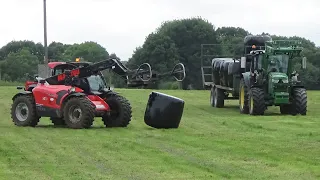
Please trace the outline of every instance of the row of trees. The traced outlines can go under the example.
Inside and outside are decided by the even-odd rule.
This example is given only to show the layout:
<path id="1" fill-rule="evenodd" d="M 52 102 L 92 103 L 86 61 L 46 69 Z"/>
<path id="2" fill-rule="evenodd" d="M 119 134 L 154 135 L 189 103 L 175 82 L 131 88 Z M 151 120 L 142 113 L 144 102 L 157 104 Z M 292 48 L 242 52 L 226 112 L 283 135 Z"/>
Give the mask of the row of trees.
<path id="1" fill-rule="evenodd" d="M 140 63 L 149 62 L 154 70 L 165 72 L 171 70 L 176 63 L 181 62 L 186 66 L 187 76 L 182 85 L 183 90 L 191 87 L 194 89 L 202 89 L 201 66 L 201 49 L 200 51 L 201 44 L 217 44 L 222 45 L 212 49 L 210 54 L 222 55 L 229 54 L 238 56 L 242 54 L 243 49 L 241 45 L 245 36 L 251 33 L 242 28 L 236 27 L 227 27 L 215 28 L 213 24 L 201 18 L 192 18 L 188 19 L 173 20 L 162 23 L 158 29 L 147 36 L 142 46 L 136 48 L 131 58 L 128 59 L 126 65 L 130 68 L 136 68 Z M 37 63 L 43 63 L 44 51 L 43 44 L 30 41 L 12 41 L 0 49 L 0 79 L 8 81 L 25 81 L 25 73 L 33 74 L 37 74 Z M 77 57 L 81 57 L 86 61 L 96 62 L 107 58 L 110 56 L 117 56 L 113 53 L 109 54 L 107 50 L 96 42 L 89 41 L 79 44 L 64 44 L 60 42 L 53 42 L 48 46 L 49 54 L 49 58 L 53 61 L 73 61 Z M 320 58 L 320 48 L 316 47 L 315 43 L 302 37 L 290 37 L 271 35 L 274 40 L 281 39 L 296 39 L 302 41 L 302 46 L 306 49 L 302 52 L 308 59 L 307 70 L 299 71 L 302 79 L 309 89 L 320 88 Z M 125 87 L 124 81 L 110 72 L 107 72 L 109 83 L 113 84 L 117 87 Z M 162 82 L 159 87 L 170 88 L 178 86 L 173 86 L 173 82 Z M 296 67 L 299 68 L 299 60 Z M 226 45 L 232 44 L 231 47 Z"/>

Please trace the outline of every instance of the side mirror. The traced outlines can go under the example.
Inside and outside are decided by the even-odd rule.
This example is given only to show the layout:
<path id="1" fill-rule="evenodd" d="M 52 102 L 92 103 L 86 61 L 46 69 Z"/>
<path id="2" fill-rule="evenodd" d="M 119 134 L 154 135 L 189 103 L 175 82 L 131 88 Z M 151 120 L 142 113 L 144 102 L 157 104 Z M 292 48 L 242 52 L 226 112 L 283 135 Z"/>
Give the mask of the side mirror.
<path id="1" fill-rule="evenodd" d="M 245 68 L 246 66 L 246 57 L 241 57 L 240 61 L 241 67 L 241 68 Z"/>
<path id="2" fill-rule="evenodd" d="M 302 69 L 306 69 L 307 67 L 306 68 L 307 64 L 307 59 L 308 58 L 304 57 L 302 59 Z"/>

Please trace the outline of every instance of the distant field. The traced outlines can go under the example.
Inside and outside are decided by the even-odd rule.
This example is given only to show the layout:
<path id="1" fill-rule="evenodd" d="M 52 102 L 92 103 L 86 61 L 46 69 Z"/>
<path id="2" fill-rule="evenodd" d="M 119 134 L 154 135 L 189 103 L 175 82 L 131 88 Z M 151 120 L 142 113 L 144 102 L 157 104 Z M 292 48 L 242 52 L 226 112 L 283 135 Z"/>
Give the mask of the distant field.
<path id="1" fill-rule="evenodd" d="M 15 87 L 1 86 L 0 91 L 0 113 L 2 117 L 0 121 L 0 179 L 28 179 L 32 180 L 55 179 L 113 179 L 172 179 L 176 180 L 197 179 L 306 179 L 320 179 L 320 92 L 314 91 L 308 91 L 308 116 L 281 116 L 278 108 L 273 107 L 266 111 L 266 116 L 253 117 L 248 115 L 239 115 L 236 99 L 225 102 L 227 107 L 222 109 L 212 108 L 209 104 L 209 91 L 159 91 L 184 99 L 186 103 L 180 128 L 168 130 L 159 130 L 151 128 L 144 124 L 143 117 L 146 103 L 151 90 L 128 90 L 122 89 L 118 91 L 130 100 L 133 108 L 133 121 L 127 128 L 119 128 L 109 129 L 103 128 L 101 120 L 97 118 L 93 128 L 85 130 L 75 130 L 63 128 L 54 128 L 47 118 L 42 118 L 38 127 L 34 128 L 23 128 L 14 126 L 10 117 L 11 98 L 17 91 Z"/>

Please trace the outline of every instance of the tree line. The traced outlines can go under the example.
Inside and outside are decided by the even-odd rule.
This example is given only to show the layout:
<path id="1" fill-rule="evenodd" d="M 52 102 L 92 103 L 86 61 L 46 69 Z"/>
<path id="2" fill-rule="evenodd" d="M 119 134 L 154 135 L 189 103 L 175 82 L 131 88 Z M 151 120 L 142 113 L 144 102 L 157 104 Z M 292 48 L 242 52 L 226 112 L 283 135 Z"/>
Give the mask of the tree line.
<path id="1" fill-rule="evenodd" d="M 129 68 L 134 69 L 140 64 L 147 62 L 151 65 L 153 70 L 164 72 L 170 71 L 176 63 L 180 62 L 185 65 L 187 76 L 181 85 L 169 78 L 157 83 L 155 88 L 167 88 L 172 89 L 176 88 L 189 89 L 202 89 L 201 64 L 201 44 L 218 44 L 210 50 L 211 54 L 241 56 L 243 52 L 242 46 L 244 37 L 252 33 L 240 27 L 224 27 L 216 28 L 213 24 L 202 18 L 188 18 L 168 21 L 164 22 L 153 32 L 146 37 L 144 42 L 141 46 L 137 47 L 131 57 L 127 60 L 123 60 L 114 53 L 110 53 L 102 46 L 96 42 L 88 41 L 78 44 L 65 44 L 61 42 L 53 42 L 48 45 L 48 54 L 50 61 L 74 61 L 77 57 L 81 57 L 85 61 L 95 62 L 103 60 L 109 57 L 117 57 L 126 64 Z M 42 44 L 27 40 L 22 41 L 11 41 L 0 49 L 0 79 L 6 81 L 15 81 L 22 82 L 26 80 L 25 74 L 37 74 L 37 64 L 43 63 L 44 57 L 44 48 Z M 299 73 L 302 80 L 308 89 L 320 89 L 320 48 L 315 45 L 315 43 L 305 38 L 296 36 L 292 37 L 273 35 L 264 32 L 261 34 L 266 34 L 271 36 L 273 40 L 300 40 L 304 49 L 302 54 L 308 58 L 307 70 L 300 70 L 300 61 L 295 60 L 295 66 Z M 106 70 L 107 82 L 117 87 L 125 87 L 124 80 L 112 73 Z"/>

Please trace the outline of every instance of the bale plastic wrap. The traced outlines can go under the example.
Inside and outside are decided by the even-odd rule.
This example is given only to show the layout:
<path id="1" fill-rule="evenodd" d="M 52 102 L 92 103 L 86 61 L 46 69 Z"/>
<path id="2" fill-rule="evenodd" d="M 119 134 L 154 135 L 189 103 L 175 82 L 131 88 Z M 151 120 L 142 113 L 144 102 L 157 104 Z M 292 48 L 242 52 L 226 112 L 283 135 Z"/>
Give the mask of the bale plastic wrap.
<path id="1" fill-rule="evenodd" d="M 144 120 L 147 125 L 156 128 L 177 128 L 179 127 L 183 112 L 184 106 L 184 100 L 181 99 L 176 97 L 161 93 L 157 92 L 154 92 L 150 93 L 147 105 L 145 112 Z"/>

